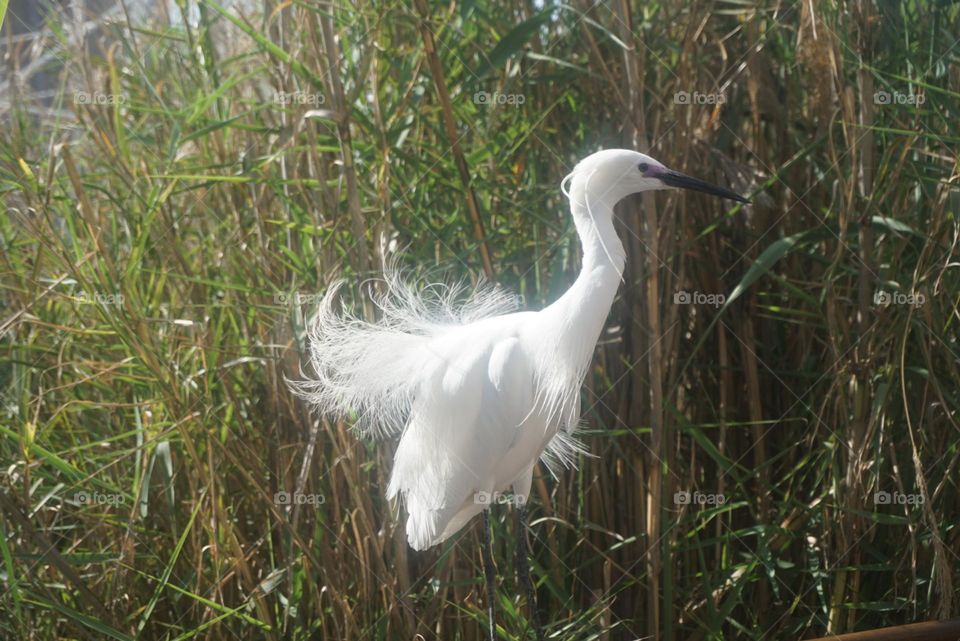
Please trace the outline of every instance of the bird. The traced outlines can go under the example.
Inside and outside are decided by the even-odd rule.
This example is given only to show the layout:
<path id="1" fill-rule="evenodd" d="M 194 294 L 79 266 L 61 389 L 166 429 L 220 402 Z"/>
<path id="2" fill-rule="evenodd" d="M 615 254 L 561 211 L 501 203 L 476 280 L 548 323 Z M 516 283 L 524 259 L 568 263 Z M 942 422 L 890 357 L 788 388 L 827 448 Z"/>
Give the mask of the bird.
<path id="1" fill-rule="evenodd" d="M 386 438 L 399 436 L 385 498 L 403 505 L 406 511 L 405 533 L 410 548 L 423 551 L 448 540 L 479 514 L 484 514 L 483 554 L 490 640 L 494 638 L 495 613 L 488 509 L 500 493 L 511 490 L 518 514 L 518 574 L 525 587 L 538 639 L 543 639 L 526 564 L 525 515 L 535 464 L 542 459 L 552 470 L 559 464 L 571 466 L 583 448 L 575 434 L 580 422 L 580 392 L 602 330 L 622 280 L 627 254 L 614 226 L 614 204 L 634 193 L 674 188 L 693 190 L 743 203 L 748 201 L 735 192 L 674 171 L 650 156 L 630 149 L 604 149 L 583 158 L 561 182 L 582 248 L 581 269 L 571 286 L 553 302 L 538 311 L 518 310 L 517 298 L 499 286 L 481 282 L 464 298 L 465 285 L 405 282 L 395 269 L 384 269 L 385 286 L 371 296 L 379 309 L 379 319 L 369 320 L 335 307 L 342 281 L 333 284 L 323 296 L 309 328 L 309 359 L 313 373 L 295 384 L 299 393 L 326 415 L 354 419 L 354 429 L 363 437 Z"/>

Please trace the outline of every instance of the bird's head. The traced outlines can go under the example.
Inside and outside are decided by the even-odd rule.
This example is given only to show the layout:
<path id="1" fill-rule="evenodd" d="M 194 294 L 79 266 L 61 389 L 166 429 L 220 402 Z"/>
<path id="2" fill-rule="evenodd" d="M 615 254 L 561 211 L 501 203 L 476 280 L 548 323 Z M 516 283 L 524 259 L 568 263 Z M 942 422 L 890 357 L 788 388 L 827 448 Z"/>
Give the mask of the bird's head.
<path id="1" fill-rule="evenodd" d="M 741 202 L 748 202 L 745 198 L 728 189 L 711 184 L 670 169 L 652 157 L 631 150 L 610 149 L 597 152 L 580 161 L 566 180 L 570 180 L 570 194 L 578 192 L 590 200 L 600 199 L 612 204 L 631 194 L 652 190 L 679 188 L 697 191 Z"/>

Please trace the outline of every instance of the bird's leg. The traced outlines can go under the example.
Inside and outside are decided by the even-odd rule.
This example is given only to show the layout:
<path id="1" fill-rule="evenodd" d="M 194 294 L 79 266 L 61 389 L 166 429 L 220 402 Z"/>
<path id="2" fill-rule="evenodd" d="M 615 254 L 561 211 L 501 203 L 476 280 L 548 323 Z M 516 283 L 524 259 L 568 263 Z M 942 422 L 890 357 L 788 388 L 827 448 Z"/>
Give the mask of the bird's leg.
<path id="1" fill-rule="evenodd" d="M 516 554 L 516 567 L 519 580 L 524 590 L 530 614 L 530 618 L 538 641 L 544 641 L 543 631 L 540 624 L 535 594 L 529 571 L 528 558 L 528 549 L 526 531 L 526 517 L 527 511 L 525 503 L 519 502 L 516 506 L 516 519 L 517 523 L 516 532 L 517 539 Z"/>
<path id="2" fill-rule="evenodd" d="M 495 568 L 493 562 L 491 547 L 491 535 L 490 508 L 483 509 L 483 538 L 482 553 L 486 583 L 489 633 L 489 641 L 495 641 Z"/>

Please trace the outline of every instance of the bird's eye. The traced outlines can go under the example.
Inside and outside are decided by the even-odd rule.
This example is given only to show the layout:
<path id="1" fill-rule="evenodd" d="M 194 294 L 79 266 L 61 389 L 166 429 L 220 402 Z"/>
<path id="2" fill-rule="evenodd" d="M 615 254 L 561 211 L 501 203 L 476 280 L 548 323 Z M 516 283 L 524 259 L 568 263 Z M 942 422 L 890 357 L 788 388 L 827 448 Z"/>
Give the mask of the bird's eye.
<path id="1" fill-rule="evenodd" d="M 638 165 L 638 169 L 642 172 L 645 173 L 649 168 L 649 167 L 648 163 L 643 162 Z"/>

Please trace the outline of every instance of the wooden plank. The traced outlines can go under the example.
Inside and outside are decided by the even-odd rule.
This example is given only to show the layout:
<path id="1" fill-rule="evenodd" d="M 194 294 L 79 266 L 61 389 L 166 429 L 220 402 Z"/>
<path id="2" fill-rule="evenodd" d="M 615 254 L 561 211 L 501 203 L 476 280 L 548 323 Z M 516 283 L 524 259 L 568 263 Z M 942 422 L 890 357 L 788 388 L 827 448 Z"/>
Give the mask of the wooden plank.
<path id="1" fill-rule="evenodd" d="M 960 641 L 960 618 L 946 621 L 931 621 L 907 625 L 884 628 L 818 638 L 810 641 Z"/>

